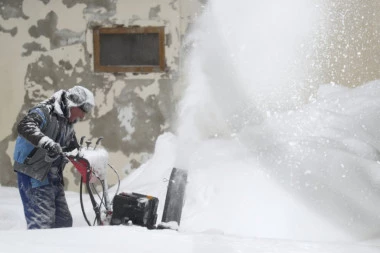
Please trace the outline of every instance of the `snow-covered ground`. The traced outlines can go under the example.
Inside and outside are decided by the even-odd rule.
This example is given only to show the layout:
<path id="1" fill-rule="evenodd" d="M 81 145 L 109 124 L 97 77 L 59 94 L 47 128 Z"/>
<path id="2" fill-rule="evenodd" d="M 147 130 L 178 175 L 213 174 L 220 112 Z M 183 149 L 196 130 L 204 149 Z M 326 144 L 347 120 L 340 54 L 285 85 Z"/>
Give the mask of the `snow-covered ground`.
<path id="1" fill-rule="evenodd" d="M 116 226 L 88 227 L 82 215 L 79 202 L 79 193 L 67 192 L 68 202 L 74 218 L 74 228 L 33 231 L 26 231 L 20 199 L 16 188 L 0 187 L 0 248 L 2 252 L 64 252 L 210 252 L 324 252 L 380 252 L 380 241 L 370 237 L 363 238 L 354 231 L 365 221 L 359 220 L 355 222 L 350 215 L 352 211 L 339 209 L 339 205 L 348 206 L 344 203 L 345 195 L 335 199 L 337 207 L 331 209 L 338 213 L 329 216 L 323 216 L 301 198 L 281 187 L 275 178 L 265 171 L 271 167 L 264 167 L 255 159 L 258 155 L 245 147 L 241 142 L 234 138 L 228 139 L 220 139 L 216 138 L 199 143 L 193 146 L 189 145 L 186 153 L 191 161 L 188 166 L 189 175 L 187 192 L 180 230 L 150 230 L 135 226 Z M 165 133 L 158 139 L 155 154 L 150 161 L 121 182 L 121 191 L 130 191 L 157 196 L 160 200 L 159 217 L 161 217 L 166 191 L 167 179 L 178 155 L 180 143 L 178 137 L 170 133 Z M 370 196 L 369 201 L 364 201 L 356 216 L 367 215 L 362 211 L 372 207 L 374 197 Z M 91 221 L 94 216 L 89 199 L 85 198 L 86 211 Z M 316 172 L 312 170 L 316 165 L 306 168 L 306 173 L 323 175 L 326 171 Z M 344 225 L 334 220 L 337 215 L 351 224 Z M 361 178 L 351 179 L 352 184 L 345 187 L 355 187 L 356 183 L 361 183 Z M 370 231 L 376 234 L 380 230 L 367 223 Z M 321 194 L 320 198 L 330 201 L 329 197 Z M 332 163 L 343 162 L 338 156 Z M 315 202 L 321 200 L 314 193 Z M 110 192 L 111 196 L 117 188 L 113 187 Z M 297 137 L 292 141 L 300 141 L 302 137 Z M 295 150 L 290 147 L 288 156 Z M 303 192 L 308 186 L 300 186 Z M 348 167 L 348 172 L 352 172 L 353 167 Z M 308 156 L 309 162 L 314 159 Z"/>
<path id="2" fill-rule="evenodd" d="M 154 155 L 148 162 L 121 182 L 121 191 L 153 195 L 160 199 L 159 214 L 161 218 L 168 177 L 175 166 L 187 169 L 189 174 L 186 199 L 179 231 L 155 231 L 133 226 L 87 227 L 81 212 L 78 193 L 67 191 L 67 197 L 74 219 L 74 228 L 39 231 L 26 231 L 22 208 L 17 189 L 0 186 L 0 252 L 23 252 L 27 249 L 32 252 L 81 252 L 85 251 L 98 252 L 127 250 L 131 252 L 312 252 L 380 252 L 379 198 L 380 180 L 379 150 L 380 132 L 378 128 L 380 117 L 380 80 L 353 89 L 349 89 L 333 85 L 322 86 L 314 101 L 295 111 L 279 113 L 264 121 L 261 125 L 249 126 L 239 132 L 228 136 L 189 140 L 170 133 L 163 134 L 157 140 Z M 86 213 L 93 218 L 93 212 L 89 200 L 85 198 Z M 111 197 L 116 190 L 116 186 L 110 189 Z"/>
<path id="3" fill-rule="evenodd" d="M 178 108 L 179 115 L 175 133 L 165 133 L 158 137 L 153 157 L 121 182 L 120 191 L 130 191 L 157 196 L 160 201 L 158 214 L 161 218 L 168 180 L 172 167 L 188 170 L 188 183 L 180 230 L 150 230 L 134 226 L 118 226 L 88 227 L 82 216 L 78 193 L 67 192 L 68 202 L 74 218 L 74 228 L 36 231 L 26 231 L 20 199 L 16 188 L 0 187 L 0 252 L 166 252 L 280 252 L 335 252 L 380 252 L 380 81 L 374 81 L 352 89 L 333 84 L 306 84 L 302 82 L 305 72 L 303 61 L 296 61 L 299 52 L 294 50 L 312 33 L 320 10 L 302 0 L 245 1 L 236 0 L 232 7 L 229 1 L 211 1 L 200 21 L 200 25 L 188 39 L 187 44 L 192 50 L 186 59 L 186 71 L 182 74 L 188 82 L 188 87 Z M 85 198 L 86 211 L 89 216 L 93 213 L 90 202 Z M 111 195 L 116 191 L 114 187 L 109 190 Z"/>

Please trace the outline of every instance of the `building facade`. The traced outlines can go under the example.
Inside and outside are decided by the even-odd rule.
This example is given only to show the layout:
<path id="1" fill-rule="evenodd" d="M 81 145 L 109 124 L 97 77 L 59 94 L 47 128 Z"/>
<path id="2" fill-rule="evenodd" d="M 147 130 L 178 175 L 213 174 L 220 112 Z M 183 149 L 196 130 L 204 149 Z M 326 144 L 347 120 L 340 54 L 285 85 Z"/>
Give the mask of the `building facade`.
<path id="1" fill-rule="evenodd" d="M 175 103 L 179 99 L 181 87 L 180 72 L 182 49 L 182 42 L 194 19 L 202 8 L 204 1 L 162 0 L 34 0 L 18 0 L 12 1 L 0 0 L 0 73 L 2 80 L 0 87 L 0 184 L 4 186 L 16 186 L 16 177 L 12 169 L 14 144 L 17 136 L 16 125 L 18 120 L 34 105 L 50 96 L 59 89 L 66 89 L 79 84 L 89 89 L 94 93 L 97 106 L 90 116 L 75 126 L 78 139 L 85 135 L 86 139 L 95 142 L 98 137 L 104 137 L 101 144 L 109 153 L 109 161 L 123 177 L 131 170 L 137 168 L 149 158 L 153 152 L 156 138 L 165 131 L 170 130 L 175 113 Z M 135 72 L 108 72 L 94 71 L 94 28 L 163 27 L 164 49 L 164 68 L 157 71 Z M 73 190 L 79 182 L 73 168 L 67 166 L 65 172 L 66 187 Z"/>

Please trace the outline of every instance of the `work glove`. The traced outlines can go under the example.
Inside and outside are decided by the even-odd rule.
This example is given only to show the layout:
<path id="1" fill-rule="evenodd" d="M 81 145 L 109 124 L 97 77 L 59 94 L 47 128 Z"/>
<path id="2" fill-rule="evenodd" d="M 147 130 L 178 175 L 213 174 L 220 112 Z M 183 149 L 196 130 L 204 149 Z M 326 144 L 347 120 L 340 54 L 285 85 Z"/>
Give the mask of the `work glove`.
<path id="1" fill-rule="evenodd" d="M 57 143 L 53 141 L 47 141 L 46 143 L 41 146 L 41 147 L 47 151 L 45 158 L 45 161 L 48 162 L 52 162 L 56 160 L 61 154 L 62 153 L 62 149 L 60 145 Z"/>

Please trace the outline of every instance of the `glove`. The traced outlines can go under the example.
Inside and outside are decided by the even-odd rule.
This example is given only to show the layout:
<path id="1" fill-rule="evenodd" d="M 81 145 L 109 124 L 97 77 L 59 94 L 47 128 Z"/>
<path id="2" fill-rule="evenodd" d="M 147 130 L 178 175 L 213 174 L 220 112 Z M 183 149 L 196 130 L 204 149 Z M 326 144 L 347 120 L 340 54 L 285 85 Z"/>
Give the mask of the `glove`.
<path id="1" fill-rule="evenodd" d="M 47 153 L 45 157 L 45 161 L 50 162 L 52 162 L 56 160 L 60 155 L 62 153 L 62 149 L 60 145 L 50 139 L 40 146 L 47 151 Z"/>

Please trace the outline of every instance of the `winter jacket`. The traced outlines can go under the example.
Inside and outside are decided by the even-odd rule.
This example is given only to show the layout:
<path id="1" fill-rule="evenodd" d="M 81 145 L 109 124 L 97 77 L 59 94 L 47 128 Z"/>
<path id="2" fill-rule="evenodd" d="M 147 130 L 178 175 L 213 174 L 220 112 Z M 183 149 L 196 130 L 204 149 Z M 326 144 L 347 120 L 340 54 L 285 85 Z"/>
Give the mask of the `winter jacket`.
<path id="1" fill-rule="evenodd" d="M 62 91 L 58 92 L 50 99 L 29 110 L 28 114 L 20 121 L 17 128 L 19 136 L 17 136 L 14 154 L 14 170 L 27 175 L 34 179 L 41 181 L 45 180 L 49 171 L 52 166 L 52 162 L 45 161 L 46 151 L 45 149 L 41 148 L 41 139 L 46 136 L 60 144 L 64 151 L 71 151 L 79 146 L 76 139 L 73 125 L 68 122 L 67 117 L 68 113 L 67 102 L 64 95 L 66 91 Z M 65 165 L 63 164 L 53 164 L 58 167 Z M 59 161 L 63 161 L 63 159 L 59 159 Z"/>

